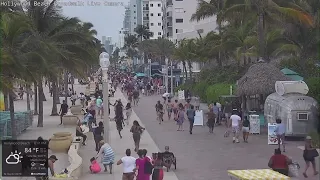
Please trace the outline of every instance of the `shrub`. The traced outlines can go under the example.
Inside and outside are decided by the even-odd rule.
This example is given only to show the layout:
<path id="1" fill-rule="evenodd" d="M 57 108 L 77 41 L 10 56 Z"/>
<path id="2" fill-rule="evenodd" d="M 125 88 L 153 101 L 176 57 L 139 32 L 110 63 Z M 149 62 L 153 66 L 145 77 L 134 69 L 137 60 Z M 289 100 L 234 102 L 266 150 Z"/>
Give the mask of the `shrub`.
<path id="1" fill-rule="evenodd" d="M 319 103 L 320 101 L 320 78 L 318 77 L 314 77 L 306 79 L 306 82 L 309 88 L 309 90 L 308 95 L 312 97 L 318 101 Z"/>
<path id="2" fill-rule="evenodd" d="M 232 84 L 227 84 L 219 83 L 221 84 L 216 84 L 208 87 L 206 91 L 206 101 L 207 103 L 218 102 L 220 96 L 225 95 L 229 95 L 230 93 L 230 85 Z"/>
<path id="3" fill-rule="evenodd" d="M 203 81 L 202 81 L 198 83 L 193 87 L 193 93 L 198 96 L 199 96 L 202 101 L 206 101 L 206 91 L 209 86 L 209 84 Z"/>

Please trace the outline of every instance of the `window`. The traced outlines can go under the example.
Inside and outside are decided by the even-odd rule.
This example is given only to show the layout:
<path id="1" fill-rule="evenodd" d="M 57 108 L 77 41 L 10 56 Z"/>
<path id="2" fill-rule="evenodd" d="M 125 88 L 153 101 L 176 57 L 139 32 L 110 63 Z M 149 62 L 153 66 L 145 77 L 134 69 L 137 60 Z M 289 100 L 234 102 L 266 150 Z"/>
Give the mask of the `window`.
<path id="1" fill-rule="evenodd" d="M 161 23 L 158 23 L 158 26 L 161 26 Z"/>
<path id="2" fill-rule="evenodd" d="M 184 12 L 183 8 L 175 8 L 175 12 L 178 13 L 184 13 Z"/>
<path id="3" fill-rule="evenodd" d="M 136 17 L 133 18 L 136 19 Z"/>
<path id="4" fill-rule="evenodd" d="M 136 7 L 136 5 L 133 5 L 133 7 Z"/>
<path id="5" fill-rule="evenodd" d="M 184 31 L 181 29 L 176 29 L 176 33 L 182 33 Z"/>
<path id="6" fill-rule="evenodd" d="M 158 13 L 158 16 L 161 16 L 161 13 Z"/>
<path id="7" fill-rule="evenodd" d="M 136 11 L 133 12 L 136 13 Z"/>
<path id="8" fill-rule="evenodd" d="M 158 35 L 161 36 L 163 34 L 160 32 L 158 32 Z"/>
<path id="9" fill-rule="evenodd" d="M 136 22 L 134 22 L 134 25 L 136 25 Z"/>
<path id="10" fill-rule="evenodd" d="M 161 4 L 159 2 L 158 7 L 161 7 Z"/>
<path id="11" fill-rule="evenodd" d="M 155 24 L 151 23 L 150 22 L 150 26 L 153 26 Z"/>
<path id="12" fill-rule="evenodd" d="M 299 113 L 297 113 L 298 117 L 298 120 L 305 121 L 309 120 L 308 119 L 308 113 L 306 112 L 301 113 L 303 112 Z"/>
<path id="13" fill-rule="evenodd" d="M 150 4 L 150 7 L 153 7 L 153 4 Z"/>
<path id="14" fill-rule="evenodd" d="M 153 13 L 150 13 L 150 16 L 153 16 Z"/>
<path id="15" fill-rule="evenodd" d="M 182 0 L 175 0 L 178 1 L 184 1 Z"/>
<path id="16" fill-rule="evenodd" d="M 176 23 L 183 23 L 183 19 L 176 19 Z"/>

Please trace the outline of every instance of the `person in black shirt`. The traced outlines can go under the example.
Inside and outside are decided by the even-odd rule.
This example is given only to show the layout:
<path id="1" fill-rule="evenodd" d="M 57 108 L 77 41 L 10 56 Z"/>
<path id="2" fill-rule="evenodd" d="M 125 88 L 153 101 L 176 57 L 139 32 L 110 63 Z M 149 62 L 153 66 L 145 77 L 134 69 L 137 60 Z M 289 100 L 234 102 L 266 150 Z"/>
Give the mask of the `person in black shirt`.
<path id="1" fill-rule="evenodd" d="M 103 141 L 103 137 L 102 135 L 104 132 L 104 127 L 103 122 L 100 121 L 97 127 L 94 128 L 93 133 L 96 146 L 96 151 L 99 151 L 99 143 L 102 139 Z"/>
<path id="2" fill-rule="evenodd" d="M 244 119 L 242 126 L 243 124 L 242 128 L 243 134 L 243 139 L 246 144 L 248 142 L 248 138 L 250 130 L 250 123 L 246 115 Z"/>
<path id="3" fill-rule="evenodd" d="M 62 102 L 59 113 L 60 115 L 60 126 L 62 123 L 62 118 L 68 111 L 68 106 L 65 100 L 63 100 L 63 104 Z"/>

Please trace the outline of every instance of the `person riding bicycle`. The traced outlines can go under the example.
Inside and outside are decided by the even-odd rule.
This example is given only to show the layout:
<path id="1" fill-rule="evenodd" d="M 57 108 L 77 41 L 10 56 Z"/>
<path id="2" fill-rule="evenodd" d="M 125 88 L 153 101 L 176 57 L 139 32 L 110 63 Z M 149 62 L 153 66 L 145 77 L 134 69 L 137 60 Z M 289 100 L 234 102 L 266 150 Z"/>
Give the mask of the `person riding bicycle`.
<path id="1" fill-rule="evenodd" d="M 164 110 L 163 106 L 160 101 L 161 100 L 159 100 L 156 105 L 155 107 L 156 109 L 157 115 L 157 119 L 159 122 L 160 125 L 161 123 L 162 120 L 163 122 L 163 117 L 164 111 L 162 110 Z"/>

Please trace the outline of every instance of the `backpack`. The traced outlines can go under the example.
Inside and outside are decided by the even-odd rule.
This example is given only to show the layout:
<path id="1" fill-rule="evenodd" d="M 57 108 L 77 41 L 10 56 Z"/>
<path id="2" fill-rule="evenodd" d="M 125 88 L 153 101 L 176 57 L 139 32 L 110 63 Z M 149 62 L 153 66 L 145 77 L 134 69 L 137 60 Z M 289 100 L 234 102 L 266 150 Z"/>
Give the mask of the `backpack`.
<path id="1" fill-rule="evenodd" d="M 150 161 L 146 160 L 144 166 L 144 173 L 149 175 L 152 174 L 153 166 Z"/>

